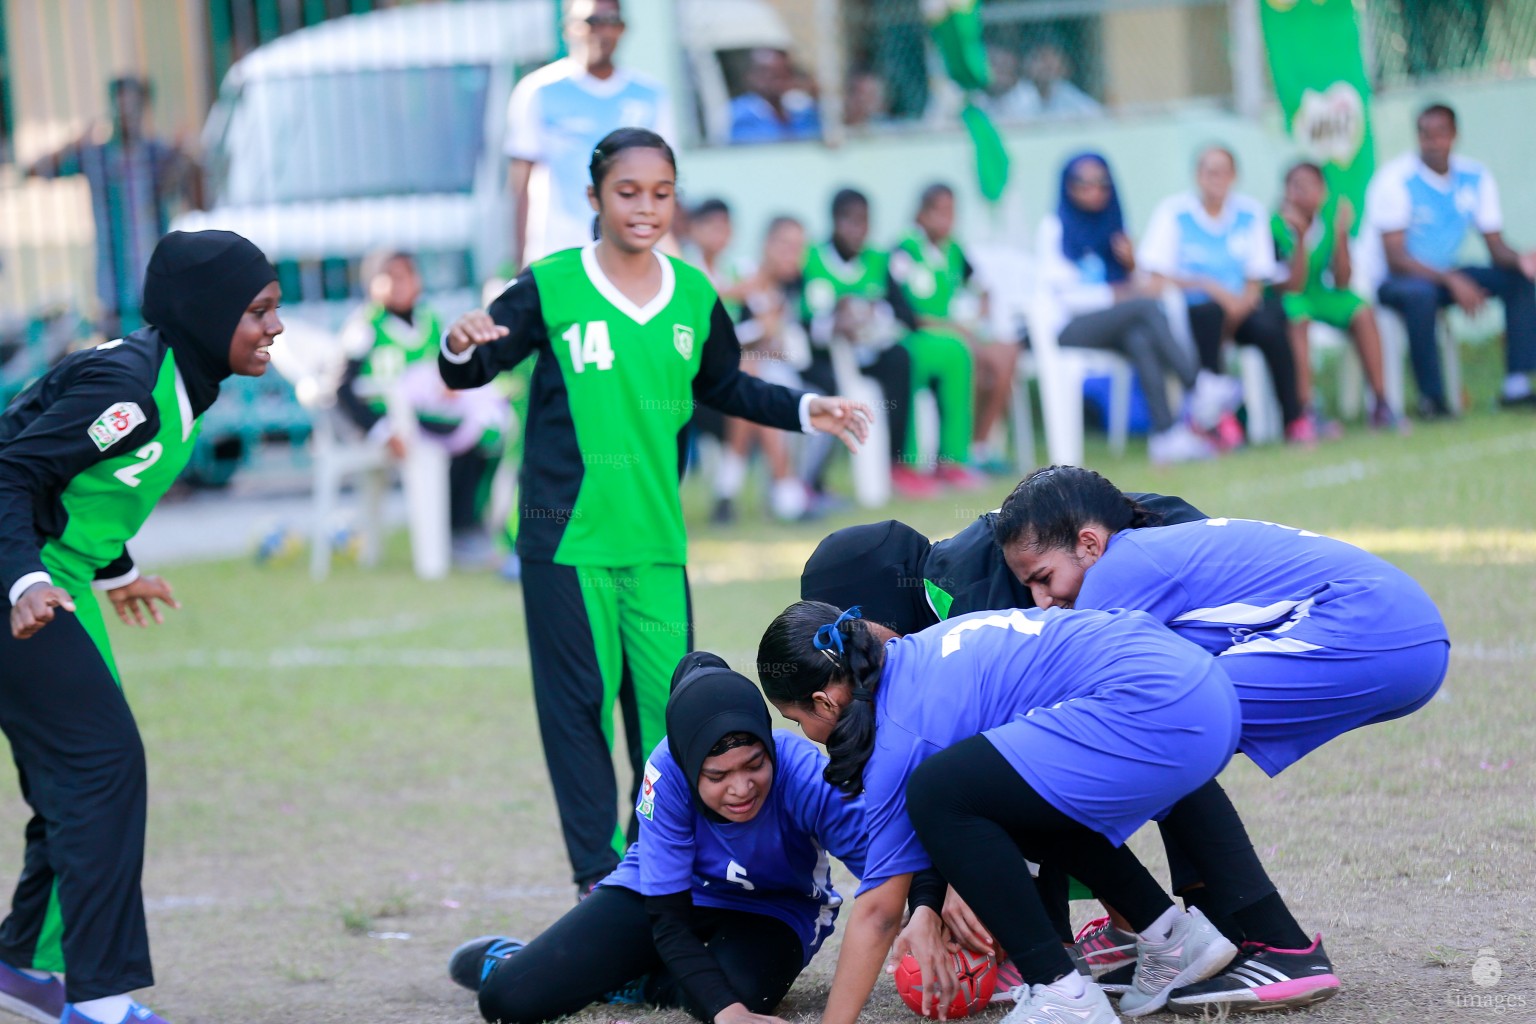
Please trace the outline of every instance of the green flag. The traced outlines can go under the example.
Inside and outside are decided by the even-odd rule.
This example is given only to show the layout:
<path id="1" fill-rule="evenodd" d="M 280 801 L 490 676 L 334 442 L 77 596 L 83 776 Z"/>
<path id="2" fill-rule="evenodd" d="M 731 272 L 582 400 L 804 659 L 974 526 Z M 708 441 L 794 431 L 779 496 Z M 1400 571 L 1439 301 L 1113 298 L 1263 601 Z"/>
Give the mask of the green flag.
<path id="1" fill-rule="evenodd" d="M 1010 165 L 1009 156 L 1002 139 L 989 117 L 982 110 L 968 103 L 961 114 L 961 118 L 971 138 L 975 150 L 979 188 L 983 196 L 990 202 L 996 203 L 1002 197 L 1008 181 Z"/>
<path id="2" fill-rule="evenodd" d="M 990 83 L 990 72 L 982 36 L 978 0 L 924 0 L 924 14 L 948 75 L 962 89 L 969 93 L 986 89 Z M 1001 137 L 985 112 L 969 101 L 960 115 L 974 146 L 980 192 L 990 202 L 996 203 L 1004 193 L 1009 175 L 1009 157 Z"/>
<path id="3" fill-rule="evenodd" d="M 967 91 L 985 89 L 990 83 L 990 72 L 982 36 L 978 0 L 924 0 L 923 10 L 948 75 L 963 89 Z"/>
<path id="4" fill-rule="evenodd" d="M 1285 114 L 1287 128 L 1301 153 L 1322 166 L 1332 191 L 1348 197 L 1356 210 L 1355 229 L 1362 221 L 1365 192 L 1374 169 L 1374 149 L 1369 120 L 1370 88 L 1364 65 L 1355 5 L 1351 0 L 1258 0 L 1276 93 Z"/>

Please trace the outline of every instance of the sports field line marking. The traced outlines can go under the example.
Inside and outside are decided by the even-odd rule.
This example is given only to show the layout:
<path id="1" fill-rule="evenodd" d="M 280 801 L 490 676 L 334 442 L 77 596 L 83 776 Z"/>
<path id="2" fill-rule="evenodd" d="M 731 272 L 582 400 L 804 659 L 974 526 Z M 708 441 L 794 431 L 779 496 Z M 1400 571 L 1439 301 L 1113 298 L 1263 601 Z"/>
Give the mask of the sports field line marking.
<path id="1" fill-rule="evenodd" d="M 282 670 L 316 668 L 391 667 L 467 670 L 482 669 L 525 669 L 530 666 L 527 652 L 520 649 L 474 650 L 435 648 L 405 649 L 369 649 L 331 648 L 300 645 L 261 651 L 242 651 L 199 649 L 184 650 L 169 656 L 145 659 L 135 666 L 141 669 L 247 670 L 252 669 Z"/>

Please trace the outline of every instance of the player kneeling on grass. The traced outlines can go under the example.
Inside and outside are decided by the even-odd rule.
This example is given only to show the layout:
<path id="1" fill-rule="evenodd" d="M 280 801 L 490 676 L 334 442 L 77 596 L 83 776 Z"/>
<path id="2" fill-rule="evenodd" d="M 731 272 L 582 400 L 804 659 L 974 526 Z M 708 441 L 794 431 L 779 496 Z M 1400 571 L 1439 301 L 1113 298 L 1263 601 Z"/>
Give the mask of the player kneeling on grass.
<path id="1" fill-rule="evenodd" d="M 793 734 L 772 732 L 770 714 L 755 686 L 712 654 L 695 653 L 678 664 L 666 713 L 666 739 L 651 753 L 637 806 L 640 837 L 614 872 L 598 883 L 591 895 L 528 945 L 491 936 L 465 943 L 450 958 L 449 976 L 477 993 L 486 1020 L 522 1024 L 554 1020 L 601 1000 L 680 1007 L 707 1024 L 764 1023 L 831 931 L 843 898 L 831 887 L 828 853 L 857 874 L 863 872 L 866 844 L 862 801 L 847 799 L 822 779 L 827 759 L 809 743 Z"/>
<path id="2" fill-rule="evenodd" d="M 771 703 L 831 753 L 825 779 L 849 795 L 864 794 L 869 834 L 868 863 L 846 932 L 823 1023 L 855 1024 L 897 936 L 913 875 L 934 867 L 972 907 L 1023 975 L 1007 1024 L 1110 1024 L 1118 1019 L 1102 989 L 1075 971 L 1021 857 L 1065 867 L 1123 914 L 1139 934 L 1135 982 L 1126 996 L 1138 1016 L 1161 1008 L 1170 988 L 1210 978 L 1224 967 L 1237 950 L 1196 910 L 1181 913 L 1124 843 L 1133 832 L 1221 771 L 1236 748 L 1239 721 L 1236 697 L 1219 664 L 1144 614 L 1025 609 L 967 614 L 907 636 L 821 602 L 798 602 L 773 621 L 759 645 L 759 675 Z M 927 904 L 914 911 L 895 952 L 916 957 L 926 978 L 939 978 L 941 1005 L 949 1005 L 955 984 L 939 914 Z"/>
<path id="3" fill-rule="evenodd" d="M 163 579 L 139 575 L 125 547 L 189 460 L 202 417 L 228 375 L 261 376 L 269 365 L 269 348 L 283 328 L 276 311 L 281 294 L 274 270 L 254 244 L 231 232 L 170 233 L 157 244 L 147 269 L 142 314 L 149 325 L 121 339 L 67 357 L 15 400 L 0 418 L 0 589 L 10 602 L 10 630 L 0 633 L 0 719 L 34 815 L 26 830 L 27 848 L 10 915 L 0 926 L 0 1006 L 35 1020 L 76 1024 L 163 1023 L 162 1018 L 132 1001 L 129 993 L 153 984 L 141 888 L 147 794 L 144 748 L 123 692 L 93 588 L 105 590 L 118 616 L 129 626 L 163 621 L 155 601 L 179 608 Z"/>
<path id="4" fill-rule="evenodd" d="M 1097 473 L 1077 467 L 1048 467 L 1029 475 L 1002 505 L 995 534 L 1008 565 L 1041 607 L 1140 609 L 1216 657 L 1235 688 L 1243 718 L 1238 748 L 1271 777 L 1347 731 L 1411 714 L 1433 699 L 1448 669 L 1449 636 L 1435 603 L 1411 577 L 1385 561 L 1351 545 L 1315 533 L 1261 521 L 1218 518 L 1148 530 L 1145 510 Z M 1312 1003 L 1333 995 L 1339 985 L 1320 940 L 1303 932 L 1267 878 L 1230 803 L 1214 780 L 1182 801 L 1163 821 L 1165 842 L 1189 859 L 1207 884 L 1214 916 L 1230 915 L 1222 930 L 1244 932 L 1243 954 L 1222 977 L 1172 993 L 1169 1008 L 1191 1014 L 1220 1009 L 1267 1009 Z"/>

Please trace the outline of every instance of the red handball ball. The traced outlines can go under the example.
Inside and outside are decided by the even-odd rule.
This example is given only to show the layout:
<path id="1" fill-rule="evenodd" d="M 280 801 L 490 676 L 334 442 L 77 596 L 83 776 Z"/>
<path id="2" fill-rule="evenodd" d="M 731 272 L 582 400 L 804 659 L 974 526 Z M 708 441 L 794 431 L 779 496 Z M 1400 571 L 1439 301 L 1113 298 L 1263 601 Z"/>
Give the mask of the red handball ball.
<path id="1" fill-rule="evenodd" d="M 951 1020 L 968 1016 L 986 1007 L 994 994 L 997 982 L 996 961 L 990 956 L 975 953 L 963 948 L 950 954 L 952 965 L 959 984 L 958 992 L 948 1008 L 947 1017 Z M 903 957 L 894 973 L 897 990 L 904 1003 L 916 1013 L 922 1015 L 923 993 L 922 974 L 917 961 L 910 954 Z M 930 1006 L 928 1017 L 937 1019 L 936 999 Z"/>

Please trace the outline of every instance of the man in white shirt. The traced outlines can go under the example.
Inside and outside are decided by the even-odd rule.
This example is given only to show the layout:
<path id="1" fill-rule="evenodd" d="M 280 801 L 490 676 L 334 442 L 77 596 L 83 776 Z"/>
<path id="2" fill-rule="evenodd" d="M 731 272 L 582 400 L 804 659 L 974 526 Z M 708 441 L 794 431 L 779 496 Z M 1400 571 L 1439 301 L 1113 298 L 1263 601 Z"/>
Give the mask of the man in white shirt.
<path id="1" fill-rule="evenodd" d="M 1420 396 L 1418 411 L 1423 418 L 1451 416 L 1445 392 L 1435 331 L 1438 309 L 1453 303 L 1474 314 L 1492 293 L 1505 303 L 1507 376 L 1499 399 L 1502 406 L 1536 408 L 1530 377 L 1536 365 L 1536 252 L 1519 253 L 1502 238 L 1502 216 L 1496 183 L 1483 164 L 1451 153 L 1457 134 L 1456 116 L 1452 109 L 1439 103 L 1426 108 L 1417 118 L 1419 153 L 1402 155 L 1377 171 L 1368 190 L 1367 207 L 1370 223 L 1380 232 L 1389 277 L 1379 287 L 1380 302 L 1402 314 L 1407 329 L 1412 364 Z M 1459 251 L 1471 226 L 1483 236 L 1493 266 L 1460 266 Z"/>
<path id="2" fill-rule="evenodd" d="M 593 213 L 588 201 L 589 163 L 594 146 L 608 133 L 620 127 L 640 127 L 655 131 L 670 142 L 675 136 L 670 99 L 658 81 L 618 69 L 613 56 L 625 29 L 620 0 L 565 0 L 565 34 L 569 55 L 527 76 L 516 86 L 509 101 L 506 152 L 511 159 L 509 179 L 514 206 L 513 265 L 519 269 L 549 253 L 591 242 Z"/>

